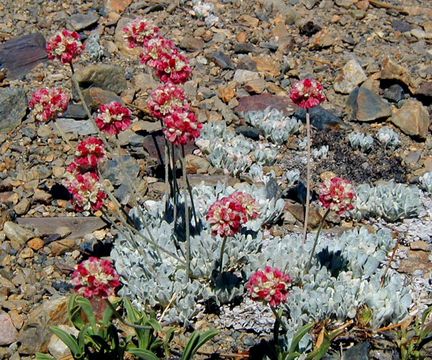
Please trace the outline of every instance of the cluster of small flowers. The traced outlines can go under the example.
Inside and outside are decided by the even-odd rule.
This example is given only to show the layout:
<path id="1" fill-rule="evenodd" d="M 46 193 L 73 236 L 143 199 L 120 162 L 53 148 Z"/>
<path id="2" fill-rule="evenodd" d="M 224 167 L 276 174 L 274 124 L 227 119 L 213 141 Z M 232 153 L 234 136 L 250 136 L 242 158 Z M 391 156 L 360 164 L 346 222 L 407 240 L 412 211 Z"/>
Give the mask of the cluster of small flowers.
<path id="1" fill-rule="evenodd" d="M 75 154 L 75 158 L 73 162 L 69 165 L 68 170 L 71 174 L 76 172 L 81 173 L 96 171 L 99 164 L 105 159 L 106 153 L 104 146 L 103 141 L 96 137 L 92 136 L 78 143 Z"/>
<path id="2" fill-rule="evenodd" d="M 84 50 L 84 46 L 80 40 L 80 35 L 76 32 L 65 29 L 55 35 L 48 41 L 46 49 L 50 60 L 58 59 L 64 64 L 71 64 L 73 60 L 81 54 Z"/>
<path id="3" fill-rule="evenodd" d="M 68 172 L 65 182 L 66 187 L 72 196 L 76 211 L 83 212 L 98 211 L 103 207 L 104 201 L 107 197 L 107 194 L 101 190 L 101 185 L 97 173 L 91 171 L 82 173 L 78 172 Z"/>
<path id="4" fill-rule="evenodd" d="M 344 214 L 345 212 L 354 209 L 354 202 L 356 198 L 356 195 L 352 185 L 349 181 L 338 177 L 334 177 L 329 180 L 325 181 L 321 186 L 319 195 L 319 199 L 322 205 L 322 206 L 335 212 L 340 215 Z"/>
<path id="5" fill-rule="evenodd" d="M 291 277 L 287 274 L 283 273 L 280 269 L 274 268 L 270 266 L 266 266 L 264 270 L 259 270 L 252 274 L 246 286 L 250 297 L 256 301 L 261 301 L 268 304 L 272 307 L 276 307 L 285 302 L 287 298 L 289 285 L 292 281 Z"/>
<path id="6" fill-rule="evenodd" d="M 47 122 L 56 118 L 58 114 L 63 113 L 67 109 L 69 101 L 69 97 L 62 89 L 58 88 L 42 88 L 37 90 L 33 93 L 31 98 L 29 102 L 29 106 L 33 111 L 34 116 L 37 121 L 42 122 Z"/>
<path id="7" fill-rule="evenodd" d="M 189 108 L 189 104 L 187 103 L 184 89 L 179 86 L 175 85 L 171 83 L 167 83 L 159 86 L 151 92 L 150 97 L 147 103 L 149 110 L 151 115 L 157 118 L 162 119 L 167 115 L 172 114 L 176 109 L 183 108 Z"/>
<path id="8" fill-rule="evenodd" d="M 110 135 L 117 135 L 121 132 L 125 130 L 130 126 L 132 122 L 131 117 L 131 111 L 120 103 L 114 101 L 107 104 L 102 104 L 99 108 L 99 113 L 95 120 L 96 124 L 101 131 L 105 132 Z"/>
<path id="9" fill-rule="evenodd" d="M 111 261 L 94 257 L 90 257 L 89 259 L 82 262 L 78 265 L 73 273 L 71 282 L 76 292 L 81 295 L 87 298 L 91 298 L 95 297 L 106 298 L 115 294 L 115 289 L 121 285 L 119 276 L 116 272 Z"/>
<path id="10" fill-rule="evenodd" d="M 130 48 L 134 48 L 138 46 L 142 46 L 143 51 L 140 56 L 141 62 L 151 67 L 155 70 L 156 74 L 162 82 L 170 82 L 176 84 L 184 83 L 190 78 L 192 71 L 187 57 L 175 46 L 174 42 L 160 35 L 159 28 L 153 26 L 141 19 L 136 19 L 124 28 L 125 37 L 128 42 Z"/>
<path id="11" fill-rule="evenodd" d="M 202 124 L 199 122 L 195 113 L 183 107 L 175 110 L 174 112 L 164 117 L 163 121 L 164 125 L 163 131 L 167 140 L 176 145 L 184 145 L 190 142 L 199 137 Z"/>
<path id="12" fill-rule="evenodd" d="M 257 218 L 259 215 L 259 210 L 256 201 L 248 194 L 241 192 L 235 192 L 229 196 L 224 197 L 212 204 L 208 211 L 206 219 L 210 223 L 213 236 L 218 235 L 224 237 L 232 236 L 239 232 L 242 225 L 246 224 L 250 220 Z"/>
<path id="13" fill-rule="evenodd" d="M 290 98 L 294 103 L 302 108 L 307 109 L 313 108 L 326 100 L 325 96 L 323 92 L 323 86 L 318 82 L 314 79 L 306 79 L 296 82 L 293 86 L 290 92 Z"/>

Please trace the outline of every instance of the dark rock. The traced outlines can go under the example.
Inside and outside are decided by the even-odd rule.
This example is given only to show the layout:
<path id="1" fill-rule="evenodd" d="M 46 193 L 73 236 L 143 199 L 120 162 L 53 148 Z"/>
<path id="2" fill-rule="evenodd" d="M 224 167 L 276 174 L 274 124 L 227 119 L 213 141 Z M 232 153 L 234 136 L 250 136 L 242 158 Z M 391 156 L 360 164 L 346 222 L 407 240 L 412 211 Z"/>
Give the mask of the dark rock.
<path id="1" fill-rule="evenodd" d="M 254 140 L 259 140 L 259 136 L 261 135 L 261 131 L 258 129 L 254 127 L 250 126 L 240 126 L 235 129 L 237 134 L 240 134 L 246 137 Z"/>
<path id="2" fill-rule="evenodd" d="M 408 32 L 412 30 L 412 26 L 407 22 L 400 20 L 393 20 L 392 22 L 392 26 L 393 30 L 398 31 L 404 33 L 404 32 Z"/>
<path id="3" fill-rule="evenodd" d="M 130 156 L 125 155 L 120 158 L 116 156 L 114 159 L 106 161 L 103 166 L 102 173 L 103 177 L 109 180 L 112 184 L 116 185 L 120 185 L 129 181 L 135 181 L 139 173 L 140 169 L 139 165 L 135 159 Z M 120 160 L 123 163 L 120 167 Z M 126 174 L 123 173 L 126 172 Z"/>
<path id="4" fill-rule="evenodd" d="M 232 61 L 228 55 L 221 51 L 213 52 L 210 56 L 210 60 L 223 69 L 234 69 L 235 67 L 234 63 Z"/>
<path id="5" fill-rule="evenodd" d="M 369 349 L 371 348 L 371 344 L 368 342 L 362 342 L 352 347 L 343 353 L 343 358 L 355 360 L 368 360 L 369 358 Z"/>
<path id="6" fill-rule="evenodd" d="M 322 28 L 311 21 L 308 21 L 307 23 L 300 27 L 300 34 L 303 35 L 310 37 L 319 32 Z"/>
<path id="7" fill-rule="evenodd" d="M 385 89 L 383 93 L 383 97 L 393 102 L 398 102 L 404 98 L 404 91 L 403 87 L 398 84 L 394 84 L 389 87 Z"/>
<path id="8" fill-rule="evenodd" d="M 12 322 L 11 318 L 10 317 L 7 313 L 1 311 L 0 316 L 0 346 L 10 345 L 10 344 L 14 343 L 17 339 L 18 333 Z"/>
<path id="9" fill-rule="evenodd" d="M 96 87 L 119 94 L 127 88 L 127 82 L 125 76 L 125 71 L 119 66 L 100 64 L 95 64 L 79 69 L 74 76 L 81 88 L 86 89 Z"/>
<path id="10" fill-rule="evenodd" d="M 262 94 L 242 97 L 238 99 L 239 105 L 235 108 L 236 114 L 245 113 L 249 111 L 263 111 L 267 108 L 276 109 L 283 112 L 286 115 L 293 115 L 295 108 L 295 106 L 289 98 L 285 96 L 279 96 L 266 93 Z"/>
<path id="11" fill-rule="evenodd" d="M 39 64 L 47 61 L 46 42 L 44 36 L 39 33 L 35 33 L 16 38 L 15 38 L 0 44 L 0 68 L 3 67 L 7 69 L 7 77 L 10 79 L 17 79 L 22 77 L 28 73 L 34 67 Z"/>
<path id="12" fill-rule="evenodd" d="M 325 109 L 320 106 L 315 107 L 310 109 L 310 118 L 312 126 L 320 130 L 324 130 L 326 129 L 342 127 L 343 128 L 347 126 L 339 117 L 328 110 Z M 294 116 L 302 121 L 302 122 L 306 122 L 306 109 L 298 109 L 294 114 Z"/>
<path id="13" fill-rule="evenodd" d="M 417 90 L 415 91 L 415 95 L 418 95 L 426 97 L 432 97 L 432 81 L 429 81 L 421 83 Z"/>
<path id="14" fill-rule="evenodd" d="M 66 133 L 75 133 L 79 135 L 85 136 L 87 135 L 96 134 L 98 131 L 92 122 L 88 120 L 77 120 L 61 118 L 56 119 L 56 124 Z"/>
<path id="15" fill-rule="evenodd" d="M 256 47 L 253 44 L 249 43 L 236 43 L 233 49 L 234 53 L 239 54 L 246 54 L 251 53 L 256 51 Z"/>
<path id="16" fill-rule="evenodd" d="M 96 13 L 92 12 L 90 12 L 86 14 L 75 14 L 71 16 L 70 17 L 68 21 L 69 23 L 75 31 L 79 31 L 87 28 L 95 24 L 96 24 L 99 19 L 99 17 Z"/>
<path id="17" fill-rule="evenodd" d="M 26 114 L 28 105 L 26 95 L 23 89 L 13 88 L 5 88 L 0 90 L 0 131 L 9 131 L 13 129 L 19 125 Z"/>
<path id="18" fill-rule="evenodd" d="M 86 111 L 85 111 L 84 107 L 80 104 L 69 104 L 67 110 L 62 114 L 62 118 L 82 119 L 86 119 L 87 117 Z"/>
<path id="19" fill-rule="evenodd" d="M 257 71 L 257 66 L 256 62 L 252 59 L 249 57 L 247 56 L 243 58 L 239 60 L 239 61 L 237 64 L 237 69 L 247 70 L 252 71 Z"/>
<path id="20" fill-rule="evenodd" d="M 353 119 L 364 122 L 372 121 L 389 117 L 391 114 L 391 106 L 379 96 L 370 90 L 364 87 L 360 87 L 353 90 L 350 95 L 348 99 L 348 103 L 352 110 L 352 115 Z"/>
<path id="21" fill-rule="evenodd" d="M 266 189 L 266 198 L 269 199 L 278 199 L 281 197 L 282 193 L 282 191 L 277 182 L 275 178 L 271 177 L 269 181 L 266 184 L 265 191 Z"/>

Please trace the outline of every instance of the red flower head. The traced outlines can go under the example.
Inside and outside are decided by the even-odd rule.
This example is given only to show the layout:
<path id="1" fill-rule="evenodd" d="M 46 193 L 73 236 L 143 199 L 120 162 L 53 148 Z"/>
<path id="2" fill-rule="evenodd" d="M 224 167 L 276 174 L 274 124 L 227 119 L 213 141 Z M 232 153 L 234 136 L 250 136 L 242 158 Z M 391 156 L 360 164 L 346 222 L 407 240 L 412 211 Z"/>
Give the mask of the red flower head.
<path id="1" fill-rule="evenodd" d="M 206 219 L 211 226 L 212 231 L 212 235 L 219 235 L 223 237 L 232 236 L 240 231 L 241 226 L 246 223 L 248 219 L 246 210 L 242 204 L 237 200 L 229 196 L 228 197 L 224 197 L 217 201 L 209 208 Z"/>
<path id="2" fill-rule="evenodd" d="M 81 173 L 89 171 L 95 171 L 99 163 L 105 159 L 106 153 L 103 142 L 102 140 L 96 137 L 89 137 L 78 144 L 75 153 L 76 157 L 74 161 L 68 168 L 68 172 L 74 172 L 78 170 Z"/>
<path id="3" fill-rule="evenodd" d="M 307 109 L 313 108 L 326 100 L 325 96 L 323 92 L 323 86 L 318 82 L 314 79 L 308 79 L 308 78 L 301 81 L 296 82 L 292 87 L 290 94 L 290 98 L 294 103 L 302 108 Z"/>
<path id="4" fill-rule="evenodd" d="M 246 286 L 247 289 L 251 298 L 256 301 L 261 301 L 270 304 L 271 307 L 276 307 L 285 302 L 287 298 L 289 285 L 292 281 L 291 277 L 280 270 L 269 266 L 266 266 L 264 270 L 258 270 L 251 276 Z"/>
<path id="5" fill-rule="evenodd" d="M 181 108 L 187 108 L 186 96 L 184 90 L 182 88 L 171 83 L 161 85 L 154 90 L 153 90 L 147 103 L 150 111 L 151 115 L 158 118 L 162 118 L 167 115 L 173 113 L 176 109 Z"/>
<path id="6" fill-rule="evenodd" d="M 111 135 L 116 135 L 125 130 L 131 125 L 131 111 L 120 103 L 118 102 L 112 102 L 108 104 L 104 104 L 99 107 L 99 114 L 95 120 L 97 125 L 100 130 L 105 132 Z"/>
<path id="7" fill-rule="evenodd" d="M 167 140 L 176 145 L 184 145 L 190 142 L 195 140 L 199 136 L 202 125 L 198 120 L 194 112 L 191 111 L 186 107 L 176 109 L 173 113 L 172 113 L 164 117 L 163 121 L 164 123 L 164 128 L 163 130 Z"/>
<path id="8" fill-rule="evenodd" d="M 175 84 L 185 83 L 190 77 L 193 69 L 190 67 L 188 58 L 177 49 L 173 41 L 160 36 L 157 36 L 144 41 L 143 52 L 140 56 L 142 63 L 147 65 L 155 69 L 156 74 L 162 82 L 171 82 Z"/>
<path id="9" fill-rule="evenodd" d="M 72 196 L 72 200 L 75 206 L 75 210 L 80 212 L 85 211 L 95 211 L 100 210 L 103 206 L 104 201 L 107 197 L 107 194 L 101 190 L 101 186 L 99 182 L 99 176 L 93 172 L 88 172 L 84 173 L 69 173 L 69 175 L 65 182 L 66 187 Z"/>
<path id="10" fill-rule="evenodd" d="M 128 24 L 123 30 L 125 38 L 128 42 L 129 48 L 134 48 L 138 46 L 143 46 L 145 41 L 149 39 L 158 35 L 160 30 L 158 27 L 154 26 L 142 19 L 138 18 Z"/>
<path id="11" fill-rule="evenodd" d="M 321 186 L 320 192 L 319 199 L 324 208 L 330 209 L 340 215 L 354 208 L 354 202 L 356 198 L 356 195 L 352 185 L 349 181 L 338 177 L 335 177 L 331 179 L 324 182 Z"/>
<path id="12" fill-rule="evenodd" d="M 248 217 L 248 220 L 252 220 L 257 218 L 259 215 L 259 207 L 255 199 L 249 194 L 239 191 L 237 191 L 230 195 L 231 198 L 237 200 L 245 208 L 247 217 Z"/>
<path id="13" fill-rule="evenodd" d="M 41 88 L 34 92 L 30 101 L 29 102 L 29 106 L 33 111 L 36 120 L 40 122 L 47 122 L 56 118 L 58 114 L 63 113 L 67 109 L 69 101 L 69 97 L 62 89 L 58 88 Z"/>
<path id="14" fill-rule="evenodd" d="M 47 49 L 48 57 L 50 60 L 56 59 L 60 60 L 63 64 L 71 64 L 73 60 L 81 54 L 84 50 L 84 46 L 80 40 L 80 35 L 76 32 L 65 29 L 60 32 L 52 37 L 48 42 L 46 49 Z"/>
<path id="15" fill-rule="evenodd" d="M 87 298 L 91 298 L 95 297 L 106 298 L 115 294 L 115 289 L 121 285 L 118 275 L 113 266 L 111 261 L 94 257 L 90 257 L 89 259 L 82 262 L 78 265 L 73 273 L 71 282 L 74 287 L 76 292 Z"/>

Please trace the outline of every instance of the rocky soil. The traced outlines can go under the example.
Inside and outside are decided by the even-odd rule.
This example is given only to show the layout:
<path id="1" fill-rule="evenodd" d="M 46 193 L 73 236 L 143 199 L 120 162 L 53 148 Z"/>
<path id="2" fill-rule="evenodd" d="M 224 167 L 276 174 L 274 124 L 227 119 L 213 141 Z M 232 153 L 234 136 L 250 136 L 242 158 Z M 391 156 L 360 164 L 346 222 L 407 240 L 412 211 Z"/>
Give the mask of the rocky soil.
<path id="1" fill-rule="evenodd" d="M 156 145 L 161 138 L 160 125 L 146 115 L 146 102 L 149 92 L 158 85 L 148 69 L 139 63 L 136 51 L 128 49 L 123 39 L 122 28 L 129 20 L 141 16 L 155 23 L 188 54 L 194 69 L 193 78 L 185 84 L 185 88 L 201 121 L 224 121 L 235 129 L 246 124 L 240 112 L 275 107 L 291 114 L 298 110 L 285 98 L 293 80 L 311 76 L 323 83 L 328 100 L 311 118 L 314 126 L 313 147 L 329 146 L 328 156 L 314 162 L 314 178 L 316 182 L 332 173 L 348 178 L 356 184 L 391 179 L 405 183 L 416 183 L 421 175 L 432 170 L 432 4 L 425 0 L 207 0 L 213 7 L 206 16 L 200 16 L 191 1 L 135 0 L 72 0 L 65 2 L 22 0 L 1 0 L 0 5 L 0 109 L 0 359 L 31 359 L 35 352 L 49 350 L 59 356 L 66 355 L 60 343 L 51 340 L 47 325 L 66 322 L 66 297 L 70 291 L 68 280 L 75 264 L 88 255 L 107 256 L 115 233 L 98 215 L 85 217 L 73 211 L 67 191 L 61 184 L 66 167 L 72 160 L 77 139 L 95 132 L 77 99 L 56 123 L 66 135 L 67 142 L 52 123 L 37 127 L 27 107 L 28 98 L 35 89 L 44 86 L 62 86 L 71 90 L 69 69 L 56 62 L 48 62 L 44 48 L 45 40 L 64 27 L 78 31 L 84 37 L 87 51 L 76 67 L 78 80 L 92 109 L 100 103 L 119 100 L 130 106 L 136 116 L 133 126 L 119 137 L 128 171 L 147 198 L 160 196 L 164 188 Z M 425 210 L 418 219 L 407 220 L 392 227 L 402 241 L 395 266 L 419 283 L 419 298 L 422 306 L 431 301 L 432 204 L 430 195 L 423 198 Z M 260 341 L 259 336 L 236 325 L 236 310 L 224 309 L 220 317 L 212 320 L 228 329 L 208 351 L 242 354 Z M 375 143 L 370 153 L 365 154 L 351 148 L 346 137 L 354 130 L 374 135 L 383 126 L 392 127 L 400 136 L 403 145 L 395 151 Z M 214 168 L 190 148 L 187 165 L 195 182 L 239 181 Z M 302 134 L 291 138 L 283 148 L 275 166 L 267 169 L 280 177 L 290 168 L 304 169 L 304 155 L 293 157 L 291 150 L 298 150 Z M 115 160 L 106 165 L 105 174 L 115 186 L 116 195 L 126 206 L 130 199 Z M 302 217 L 295 197 L 287 204 L 284 224 L 273 231 L 300 230 Z M 312 224 L 317 225 L 321 215 L 318 210 L 312 212 Z M 254 129 L 245 128 L 244 135 L 254 136 Z M 373 222 L 379 226 L 390 226 L 382 222 Z"/>

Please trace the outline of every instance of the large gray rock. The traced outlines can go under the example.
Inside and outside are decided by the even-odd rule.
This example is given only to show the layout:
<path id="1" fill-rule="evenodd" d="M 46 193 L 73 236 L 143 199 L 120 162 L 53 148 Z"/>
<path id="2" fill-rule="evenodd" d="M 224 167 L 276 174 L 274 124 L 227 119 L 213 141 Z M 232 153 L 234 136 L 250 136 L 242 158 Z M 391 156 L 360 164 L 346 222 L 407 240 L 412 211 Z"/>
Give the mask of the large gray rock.
<path id="1" fill-rule="evenodd" d="M 84 89 L 96 87 L 119 94 L 127 88 L 127 83 L 124 71 L 121 67 L 112 65 L 96 64 L 79 69 L 74 76 L 81 88 Z"/>
<path id="2" fill-rule="evenodd" d="M 355 89 L 349 96 L 348 103 L 352 109 L 352 117 L 356 120 L 364 122 L 367 122 L 389 117 L 391 114 L 391 106 L 379 96 L 370 90 L 364 87 L 360 87 Z"/>
<path id="3" fill-rule="evenodd" d="M 401 131 L 410 136 L 417 137 L 422 139 L 426 139 L 428 133 L 428 129 L 430 124 L 430 119 L 429 114 L 426 107 L 423 106 L 422 103 L 416 100 L 411 99 L 406 101 L 402 107 L 394 112 L 391 118 L 391 122 L 395 125 L 401 129 Z"/>
<path id="4" fill-rule="evenodd" d="M 1 313 L 0 314 L 0 346 L 10 345 L 11 344 L 17 340 L 17 337 L 18 333 L 13 324 L 11 319 L 7 313 L 3 312 Z"/>
<path id="5" fill-rule="evenodd" d="M 26 95 L 23 89 L 15 88 L 5 88 L 0 90 L 0 131 L 9 131 L 13 129 L 19 125 L 21 121 L 25 116 L 27 111 L 27 100 Z"/>

